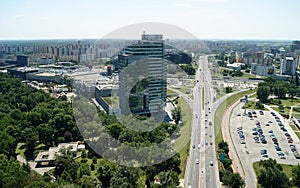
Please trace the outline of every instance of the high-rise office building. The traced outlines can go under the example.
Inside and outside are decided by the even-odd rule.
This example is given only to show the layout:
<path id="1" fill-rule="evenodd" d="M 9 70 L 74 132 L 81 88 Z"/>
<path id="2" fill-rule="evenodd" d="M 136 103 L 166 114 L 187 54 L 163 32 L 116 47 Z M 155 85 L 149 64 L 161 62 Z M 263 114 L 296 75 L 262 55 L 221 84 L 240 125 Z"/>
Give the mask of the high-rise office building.
<path id="1" fill-rule="evenodd" d="M 291 46 L 291 50 L 292 52 L 300 50 L 300 41 L 293 41 Z"/>
<path id="2" fill-rule="evenodd" d="M 119 77 L 119 102 L 121 110 L 121 113 L 126 115 L 132 113 L 136 114 L 149 115 L 160 113 L 165 106 L 166 98 L 166 62 L 164 59 L 164 43 L 162 35 L 149 35 L 143 34 L 141 40 L 124 48 L 122 52 L 118 55 Z"/>
<path id="3" fill-rule="evenodd" d="M 22 67 L 27 66 L 29 66 L 28 60 L 28 56 L 26 55 L 17 55 L 17 65 Z"/>
<path id="4" fill-rule="evenodd" d="M 281 62 L 281 68 L 280 70 L 281 74 L 286 75 L 295 75 L 296 73 L 296 62 L 293 57 L 286 57 L 282 59 Z"/>

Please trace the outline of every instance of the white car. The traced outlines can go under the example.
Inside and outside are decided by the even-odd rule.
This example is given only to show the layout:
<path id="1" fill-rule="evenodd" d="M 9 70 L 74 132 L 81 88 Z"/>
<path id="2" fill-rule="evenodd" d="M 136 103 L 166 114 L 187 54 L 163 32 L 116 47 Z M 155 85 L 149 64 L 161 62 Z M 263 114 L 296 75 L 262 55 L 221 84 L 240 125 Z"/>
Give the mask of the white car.
<path id="1" fill-rule="evenodd" d="M 199 164 L 199 159 L 196 159 L 196 164 Z"/>
<path id="2" fill-rule="evenodd" d="M 198 145 L 198 149 L 200 149 L 201 145 L 199 143 Z"/>

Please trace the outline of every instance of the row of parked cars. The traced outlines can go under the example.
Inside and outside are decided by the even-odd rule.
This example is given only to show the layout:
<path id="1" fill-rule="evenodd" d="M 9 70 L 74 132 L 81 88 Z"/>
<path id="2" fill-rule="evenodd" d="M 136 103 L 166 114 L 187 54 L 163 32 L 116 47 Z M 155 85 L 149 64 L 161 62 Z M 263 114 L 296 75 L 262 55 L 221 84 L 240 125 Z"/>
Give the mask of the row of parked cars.
<path id="1" fill-rule="evenodd" d="M 262 129 L 261 126 L 260 122 L 257 120 L 254 122 L 256 123 L 256 127 L 252 129 L 252 132 L 253 138 L 255 142 L 256 143 L 260 143 L 267 144 L 267 141 L 264 134 Z"/>
<path id="2" fill-rule="evenodd" d="M 291 136 L 286 129 L 284 125 L 279 118 L 274 112 L 271 112 L 271 115 L 274 116 L 275 119 L 278 124 L 278 125 L 283 132 L 286 137 L 288 141 L 288 143 L 290 143 L 290 145 L 289 145 L 292 153 L 294 154 L 295 158 L 300 159 L 300 156 L 295 146 L 295 145 L 291 144 L 293 143 L 293 140 Z M 284 155 L 285 154 L 281 151 L 280 151 L 281 153 L 278 153 L 279 157 L 281 158 L 285 158 Z M 283 154 L 281 154 L 282 152 Z"/>
<path id="3" fill-rule="evenodd" d="M 242 144 L 246 144 L 245 139 L 245 134 L 244 136 L 242 127 L 238 127 L 237 130 L 240 140 L 241 145 Z"/>

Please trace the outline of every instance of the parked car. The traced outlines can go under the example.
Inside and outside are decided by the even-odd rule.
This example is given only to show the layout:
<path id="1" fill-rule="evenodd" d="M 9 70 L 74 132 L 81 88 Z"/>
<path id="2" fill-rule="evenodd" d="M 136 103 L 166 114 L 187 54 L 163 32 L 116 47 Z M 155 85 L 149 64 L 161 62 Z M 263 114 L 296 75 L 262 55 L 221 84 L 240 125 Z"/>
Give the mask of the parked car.
<path id="1" fill-rule="evenodd" d="M 268 150 L 264 149 L 260 151 L 262 157 L 268 157 L 267 151 Z"/>

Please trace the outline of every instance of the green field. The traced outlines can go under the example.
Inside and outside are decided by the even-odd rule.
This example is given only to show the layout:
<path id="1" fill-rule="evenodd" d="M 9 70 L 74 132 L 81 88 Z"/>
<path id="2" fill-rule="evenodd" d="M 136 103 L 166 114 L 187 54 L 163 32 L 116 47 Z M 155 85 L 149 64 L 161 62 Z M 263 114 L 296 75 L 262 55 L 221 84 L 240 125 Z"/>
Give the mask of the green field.
<path id="1" fill-rule="evenodd" d="M 271 108 L 278 112 L 282 114 L 289 114 L 290 112 L 290 107 L 287 107 L 285 106 L 283 111 L 279 111 L 279 107 L 277 106 L 272 106 Z"/>
<path id="2" fill-rule="evenodd" d="M 180 91 L 183 93 L 188 94 L 192 94 L 192 89 L 195 87 L 191 86 L 184 86 L 177 88 L 173 88 Z"/>
<path id="3" fill-rule="evenodd" d="M 182 148 L 179 153 L 180 153 L 181 164 L 180 165 L 181 173 L 179 177 L 179 178 L 183 178 L 184 176 L 186 165 L 187 159 L 189 152 L 191 132 L 192 112 L 192 111 L 188 104 L 186 103 L 184 99 L 180 98 L 179 98 L 178 102 L 178 106 L 180 106 L 182 111 L 182 120 L 184 123 L 185 124 L 181 127 L 179 132 L 180 136 L 178 139 L 176 139 L 174 148 Z M 186 142 L 185 146 L 181 145 Z"/>

